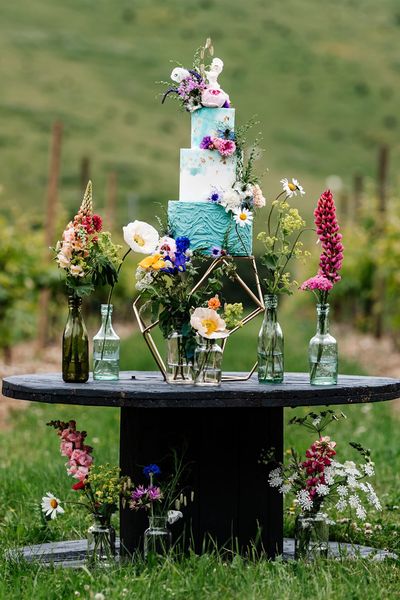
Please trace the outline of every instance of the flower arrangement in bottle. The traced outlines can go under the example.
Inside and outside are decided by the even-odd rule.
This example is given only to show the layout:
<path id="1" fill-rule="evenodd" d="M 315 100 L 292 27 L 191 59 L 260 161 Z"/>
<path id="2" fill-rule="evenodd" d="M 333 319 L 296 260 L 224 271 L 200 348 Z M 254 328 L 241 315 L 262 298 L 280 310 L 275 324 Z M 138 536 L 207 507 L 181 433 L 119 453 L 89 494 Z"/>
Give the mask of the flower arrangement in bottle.
<path id="1" fill-rule="evenodd" d="M 355 513 L 355 517 L 365 521 L 369 507 L 379 511 L 383 508 L 372 485 L 368 480 L 374 473 L 374 464 L 371 459 L 370 452 L 357 443 L 350 442 L 350 446 L 360 454 L 362 461 L 358 464 L 349 460 L 342 462 L 337 462 L 337 444 L 328 436 L 322 434 L 329 424 L 346 416 L 342 413 L 337 414 L 332 410 L 326 410 L 319 413 L 311 412 L 304 417 L 293 417 L 288 424 L 297 424 L 316 434 L 317 438 L 306 451 L 305 457 L 300 456 L 292 447 L 288 463 L 284 465 L 280 464 L 271 470 L 268 477 L 269 485 L 285 495 L 294 493 L 296 516 L 296 530 L 299 535 L 298 544 L 299 555 L 307 554 L 309 550 L 326 553 L 328 538 L 318 540 L 318 530 L 326 536 L 329 520 L 327 515 L 332 509 L 340 513 L 349 510 Z M 269 455 L 263 457 L 262 462 L 272 465 Z"/>
<path id="2" fill-rule="evenodd" d="M 335 284 L 339 282 L 341 278 L 339 274 L 343 261 L 343 250 L 342 237 L 336 215 L 336 210 L 333 196 L 330 190 L 326 190 L 320 197 L 314 214 L 317 235 L 321 244 L 321 250 L 318 275 L 308 279 L 301 285 L 301 289 L 312 291 L 317 299 L 317 333 L 310 341 L 309 348 L 310 382 L 315 385 L 329 385 L 337 383 L 338 369 L 338 355 L 336 339 L 329 333 L 329 305 L 328 300 L 329 294 Z"/>
<path id="3" fill-rule="evenodd" d="M 264 248 L 260 261 L 264 268 L 265 274 L 261 281 L 265 295 L 265 314 L 258 341 L 258 374 L 259 382 L 273 384 L 282 382 L 284 375 L 284 340 L 282 331 L 277 318 L 278 297 L 282 294 L 292 294 L 296 285 L 287 269 L 290 262 L 293 258 L 303 260 L 309 256 L 309 252 L 303 249 L 303 244 L 300 240 L 301 235 L 306 231 L 305 222 L 299 213 L 298 209 L 290 206 L 288 200 L 297 194 L 304 195 L 304 191 L 297 179 L 281 179 L 282 190 L 271 204 L 267 220 L 267 230 L 259 233 L 257 239 L 262 243 Z"/>

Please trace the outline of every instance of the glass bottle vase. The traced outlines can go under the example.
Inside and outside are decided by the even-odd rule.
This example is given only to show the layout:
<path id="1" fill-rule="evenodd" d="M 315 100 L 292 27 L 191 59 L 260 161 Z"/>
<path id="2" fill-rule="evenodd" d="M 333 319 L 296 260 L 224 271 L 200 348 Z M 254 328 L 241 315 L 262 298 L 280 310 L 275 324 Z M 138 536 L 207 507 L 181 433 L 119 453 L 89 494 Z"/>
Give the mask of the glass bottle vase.
<path id="1" fill-rule="evenodd" d="M 90 565 L 111 566 L 115 560 L 116 550 L 116 533 L 114 528 L 110 522 L 110 518 L 105 517 L 104 515 L 94 514 L 93 516 L 94 520 L 93 524 L 89 527 L 87 534 L 87 560 Z"/>
<path id="2" fill-rule="evenodd" d="M 167 337 L 167 369 L 166 378 L 168 383 L 173 384 L 193 384 L 193 363 L 187 352 L 187 348 L 188 338 L 182 334 L 179 330 L 175 330 Z"/>
<path id="3" fill-rule="evenodd" d="M 309 351 L 310 383 L 313 385 L 333 385 L 337 384 L 338 372 L 338 354 L 337 343 L 335 339 L 329 332 L 329 304 L 317 304 L 317 330 L 315 335 L 309 342 Z"/>
<path id="4" fill-rule="evenodd" d="M 284 374 L 284 339 L 282 330 L 277 319 L 278 296 L 275 294 L 269 294 L 265 296 L 265 310 L 263 322 L 258 337 L 258 379 L 260 383 L 274 384 L 283 382 Z"/>
<path id="5" fill-rule="evenodd" d="M 64 381 L 68 383 L 83 383 L 87 381 L 89 377 L 89 351 L 87 330 L 84 322 L 81 310 L 82 300 L 81 298 L 71 294 L 68 298 L 69 311 L 67 321 L 64 329 L 62 343 L 62 376 Z"/>
<path id="6" fill-rule="evenodd" d="M 320 512 L 308 516 L 304 515 L 297 515 L 295 523 L 295 559 L 301 559 L 324 558 L 328 557 L 329 543 L 329 522 L 326 514 Z"/>
<path id="7" fill-rule="evenodd" d="M 221 382 L 222 369 L 221 369 L 223 353 L 222 348 L 217 344 L 215 340 L 208 339 L 198 336 L 197 341 L 197 346 L 195 350 L 194 363 L 194 368 L 195 384 L 202 386 L 218 386 Z"/>
<path id="8" fill-rule="evenodd" d="M 119 366 L 120 344 L 120 338 L 113 329 L 112 320 L 113 305 L 101 304 L 101 315 L 102 321 L 100 329 L 93 339 L 93 379 L 105 381 L 114 381 L 119 379 Z"/>
<path id="9" fill-rule="evenodd" d="M 168 528 L 168 524 L 167 517 L 163 516 L 149 516 L 149 526 L 144 533 L 144 555 L 147 559 L 150 555 L 161 556 L 166 555 L 171 547 L 172 540 L 172 536 L 171 532 Z"/>

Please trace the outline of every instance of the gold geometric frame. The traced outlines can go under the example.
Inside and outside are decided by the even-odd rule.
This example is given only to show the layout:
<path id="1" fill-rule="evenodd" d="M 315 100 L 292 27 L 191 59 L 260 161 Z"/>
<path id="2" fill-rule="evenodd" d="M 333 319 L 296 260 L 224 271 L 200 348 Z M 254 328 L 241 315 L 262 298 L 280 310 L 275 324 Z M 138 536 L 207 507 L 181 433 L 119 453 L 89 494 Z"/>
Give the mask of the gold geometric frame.
<path id="1" fill-rule="evenodd" d="M 229 336 L 222 341 L 223 351 L 229 338 L 237 331 L 256 317 L 265 310 L 262 291 L 258 274 L 256 262 L 254 256 L 233 257 L 231 256 L 223 256 L 214 259 L 203 275 L 190 292 L 190 296 L 196 291 L 219 265 L 224 265 L 228 266 L 230 262 L 244 260 L 249 262 L 252 270 L 256 286 L 256 293 L 254 293 L 238 274 L 235 272 L 233 277 L 256 305 L 256 308 L 243 319 L 240 325 L 231 330 Z M 133 310 L 141 332 L 148 347 L 165 381 L 166 381 L 166 369 L 165 364 L 154 340 L 151 334 L 152 329 L 156 327 L 159 323 L 159 319 L 147 326 L 142 318 L 139 307 L 141 296 L 140 294 L 135 300 L 133 304 Z M 256 362 L 250 371 L 245 376 L 222 375 L 222 381 L 247 381 L 253 374 L 257 368 L 258 362 Z"/>

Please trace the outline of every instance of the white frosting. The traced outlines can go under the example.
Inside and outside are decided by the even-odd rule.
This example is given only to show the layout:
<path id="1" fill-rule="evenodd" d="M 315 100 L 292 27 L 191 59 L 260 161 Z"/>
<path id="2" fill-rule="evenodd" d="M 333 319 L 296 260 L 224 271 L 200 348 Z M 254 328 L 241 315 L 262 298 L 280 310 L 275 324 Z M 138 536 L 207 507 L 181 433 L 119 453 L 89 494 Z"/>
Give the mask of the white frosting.
<path id="1" fill-rule="evenodd" d="M 231 188 L 235 181 L 236 177 L 236 156 L 227 157 L 223 157 L 215 150 L 205 150 L 197 149 L 181 149 L 180 154 L 180 180 L 179 201 L 206 201 L 209 197 L 214 187 L 222 191 Z"/>

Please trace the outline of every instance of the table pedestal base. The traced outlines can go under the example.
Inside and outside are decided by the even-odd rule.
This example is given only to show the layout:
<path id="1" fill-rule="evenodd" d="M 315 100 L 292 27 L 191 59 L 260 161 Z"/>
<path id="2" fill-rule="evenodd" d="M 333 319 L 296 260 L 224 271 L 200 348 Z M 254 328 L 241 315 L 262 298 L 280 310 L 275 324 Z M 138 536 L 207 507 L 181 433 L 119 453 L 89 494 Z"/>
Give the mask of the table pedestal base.
<path id="1" fill-rule="evenodd" d="M 144 483 L 143 466 L 150 463 L 158 463 L 165 477 L 171 473 L 172 463 L 171 451 L 175 450 L 180 454 L 184 453 L 184 462 L 188 465 L 182 483 L 194 491 L 194 501 L 182 509 L 184 519 L 172 526 L 173 535 L 186 549 L 189 545 L 198 553 L 209 547 L 227 548 L 244 553 L 253 548 L 260 552 L 264 551 L 272 558 L 282 553 L 283 545 L 283 509 L 282 496 L 268 485 L 266 467 L 258 462 L 263 449 L 275 448 L 278 461 L 283 457 L 283 408 L 242 408 L 232 409 L 214 408 L 160 408 L 156 410 L 137 408 L 121 408 L 120 464 L 122 473 L 131 475 L 135 484 Z M 143 533 L 147 525 L 147 516 L 143 511 L 135 512 L 126 508 L 121 510 L 121 550 L 131 554 L 143 548 Z"/>

